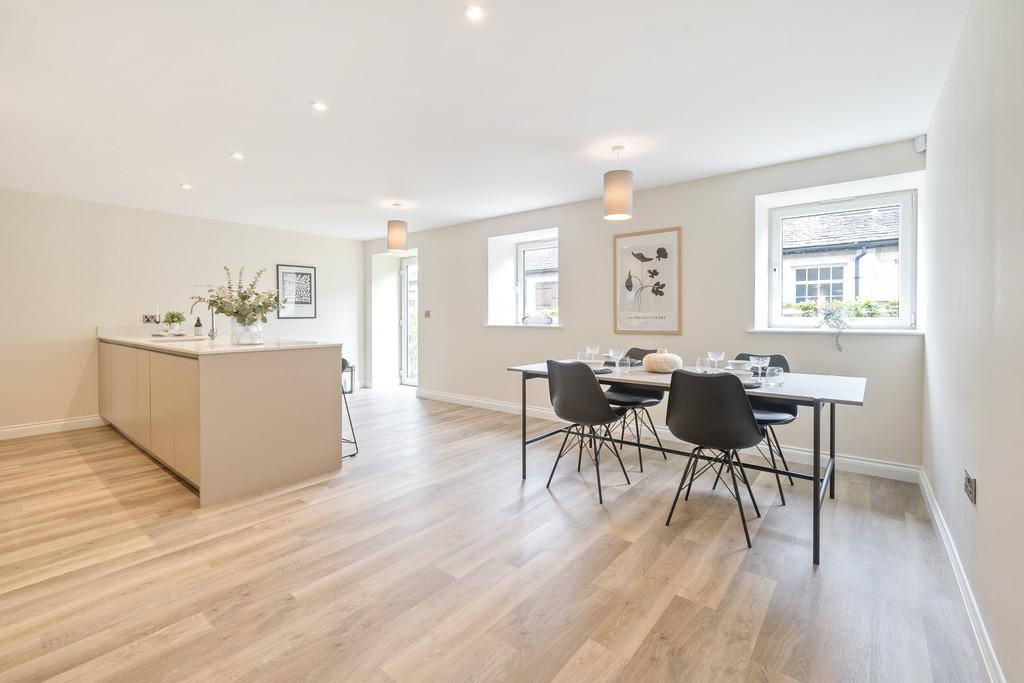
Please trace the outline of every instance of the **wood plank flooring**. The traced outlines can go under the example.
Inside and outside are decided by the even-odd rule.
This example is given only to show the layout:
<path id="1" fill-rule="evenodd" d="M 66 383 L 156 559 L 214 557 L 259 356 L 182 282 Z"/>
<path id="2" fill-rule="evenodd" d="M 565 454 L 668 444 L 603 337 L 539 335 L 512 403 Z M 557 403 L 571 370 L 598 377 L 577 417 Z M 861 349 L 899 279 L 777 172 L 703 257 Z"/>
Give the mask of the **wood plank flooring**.
<path id="1" fill-rule="evenodd" d="M 822 566 L 810 565 L 809 484 L 787 488 L 787 506 L 780 507 L 774 479 L 762 474 L 752 483 L 765 517 L 750 520 L 754 548 L 746 549 L 733 500 L 700 479 L 688 503 L 681 503 L 671 528 L 663 525 L 684 461 L 647 455 L 642 475 L 633 449 L 624 454 L 632 485 L 607 461 L 602 468 L 605 504 L 598 506 L 593 464 L 563 461 L 549 492 L 544 486 L 558 444 L 552 439 L 530 448 L 529 480 L 520 482 L 518 416 L 415 399 L 408 391 L 363 391 L 352 398 L 362 451 L 335 476 L 253 499 L 200 510 L 195 497 L 109 427 L 0 442 L 0 681 L 725 681 L 978 681 L 985 680 L 952 572 L 916 485 L 839 473 L 837 501 L 825 504 Z M 531 419 L 536 433 L 551 425 Z"/>

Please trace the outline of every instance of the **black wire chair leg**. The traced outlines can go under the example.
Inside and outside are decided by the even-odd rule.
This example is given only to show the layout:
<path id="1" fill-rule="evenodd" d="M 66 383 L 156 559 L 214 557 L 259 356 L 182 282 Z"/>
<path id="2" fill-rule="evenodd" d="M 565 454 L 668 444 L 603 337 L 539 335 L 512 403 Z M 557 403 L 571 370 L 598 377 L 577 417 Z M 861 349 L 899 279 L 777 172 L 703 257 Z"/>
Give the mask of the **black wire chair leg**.
<path id="1" fill-rule="evenodd" d="M 666 526 L 670 525 L 671 521 L 679 499 L 679 497 L 685 484 L 692 465 L 694 464 L 695 457 L 691 451 L 685 468 L 681 477 L 679 486 L 672 505 L 666 522 Z"/>
<path id="2" fill-rule="evenodd" d="M 733 451 L 732 454 L 739 468 L 741 478 L 746 487 L 756 513 L 757 517 L 761 517 L 761 514 L 751 488 L 745 469 L 737 451 Z M 737 488 L 737 497 L 739 497 L 739 491 Z"/>
<path id="3" fill-rule="evenodd" d="M 601 480 L 599 455 L 600 451 L 600 440 L 595 440 L 595 433 L 592 426 L 590 429 L 590 439 L 592 444 L 597 441 L 598 445 L 595 449 L 595 455 L 594 459 L 599 495 L 599 504 L 603 504 L 603 497 Z"/>
<path id="4" fill-rule="evenodd" d="M 773 427 L 769 427 L 769 432 L 774 440 L 776 449 L 783 464 L 785 470 L 789 471 L 789 467 L 784 455 Z M 795 484 L 791 475 L 787 475 L 791 486 Z"/>
<path id="5" fill-rule="evenodd" d="M 665 451 L 652 418 L 646 407 L 642 407 L 643 414 L 646 419 L 646 425 L 654 436 L 663 455 L 663 459 L 667 460 L 667 454 Z"/>
<path id="6" fill-rule="evenodd" d="M 774 451 L 774 447 L 767 428 L 764 431 L 765 439 L 768 445 L 770 462 L 772 468 L 777 470 L 777 465 Z M 781 478 L 777 471 L 775 473 L 775 477 L 781 501 L 781 505 L 785 506 L 786 504 L 784 493 L 781 484 Z"/>
<path id="7" fill-rule="evenodd" d="M 354 445 L 355 449 L 353 453 L 341 456 L 343 459 L 358 456 L 359 448 L 354 423 L 352 420 L 346 393 L 342 391 L 343 402 L 352 435 L 352 439 L 346 439 L 343 434 L 344 430 L 344 425 L 342 425 L 342 448 L 346 444 Z"/>
<path id="8" fill-rule="evenodd" d="M 558 464 L 566 451 L 566 447 L 570 434 L 571 427 L 566 432 L 561 445 L 547 482 L 546 488 L 549 488 Z"/>
<path id="9" fill-rule="evenodd" d="M 694 466 L 690 472 L 690 479 L 684 499 L 688 501 L 689 497 L 697 472 L 698 468 L 696 462 Z M 690 455 L 695 455 L 699 451 L 703 455 L 702 449 L 695 449 Z"/>
<path id="10" fill-rule="evenodd" d="M 736 498 L 743 528 L 748 548 L 751 548 L 752 546 L 746 521 L 740 494 L 732 460 L 732 455 L 730 452 L 727 462 L 731 477 L 733 482 L 733 486 L 737 493 Z"/>
<path id="11" fill-rule="evenodd" d="M 633 409 L 634 426 L 635 436 L 637 443 L 640 472 L 643 473 L 643 462 L 641 442 L 642 443 L 639 412 L 637 409 Z"/>
<path id="12" fill-rule="evenodd" d="M 631 484 L 627 472 L 619 453 L 616 445 L 612 439 L 612 435 L 608 426 L 605 426 L 605 430 L 609 440 L 609 444 L 613 453 L 619 462 L 627 484 Z"/>

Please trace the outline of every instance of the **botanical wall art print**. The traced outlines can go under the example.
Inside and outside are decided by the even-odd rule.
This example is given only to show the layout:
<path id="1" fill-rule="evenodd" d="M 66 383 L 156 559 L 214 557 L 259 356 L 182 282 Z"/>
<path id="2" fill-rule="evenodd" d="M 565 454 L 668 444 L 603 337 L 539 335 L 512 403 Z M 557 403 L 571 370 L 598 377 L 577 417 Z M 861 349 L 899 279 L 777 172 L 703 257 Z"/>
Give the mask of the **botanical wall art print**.
<path id="1" fill-rule="evenodd" d="M 278 314 L 278 318 L 316 318 L 316 267 L 287 265 L 277 264 L 278 293 L 281 304 Z"/>
<path id="2" fill-rule="evenodd" d="M 681 334 L 682 303 L 681 290 L 681 228 L 674 227 L 615 235 L 613 239 L 614 321 L 616 333 L 659 334 Z"/>

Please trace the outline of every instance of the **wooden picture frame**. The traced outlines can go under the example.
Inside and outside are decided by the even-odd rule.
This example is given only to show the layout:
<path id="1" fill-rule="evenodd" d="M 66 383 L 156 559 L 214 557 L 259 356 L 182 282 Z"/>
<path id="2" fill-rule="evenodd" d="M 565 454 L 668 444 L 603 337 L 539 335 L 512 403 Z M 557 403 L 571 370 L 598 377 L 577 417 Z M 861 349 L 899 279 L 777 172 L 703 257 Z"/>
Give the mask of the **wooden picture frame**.
<path id="1" fill-rule="evenodd" d="M 682 227 L 672 227 L 613 235 L 613 325 L 616 334 L 678 335 L 682 334 Z"/>
<path id="2" fill-rule="evenodd" d="M 316 310 L 316 268 L 311 266 L 302 266 L 283 264 L 277 264 L 277 290 L 281 305 L 277 313 L 278 319 L 313 319 L 317 317 Z"/>

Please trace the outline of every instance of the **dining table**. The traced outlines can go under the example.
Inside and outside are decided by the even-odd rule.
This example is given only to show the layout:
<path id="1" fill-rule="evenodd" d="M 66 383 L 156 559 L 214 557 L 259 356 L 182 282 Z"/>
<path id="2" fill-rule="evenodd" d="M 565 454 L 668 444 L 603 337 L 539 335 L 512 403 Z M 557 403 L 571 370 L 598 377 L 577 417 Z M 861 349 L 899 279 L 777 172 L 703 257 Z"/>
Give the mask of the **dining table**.
<path id="1" fill-rule="evenodd" d="M 826 497 L 835 499 L 836 423 L 836 405 L 863 406 L 867 382 L 866 378 L 823 374 L 784 373 L 780 384 L 770 385 L 763 383 L 756 386 L 744 385 L 748 396 L 764 398 L 811 408 L 813 416 L 812 439 L 812 472 L 809 474 L 771 466 L 745 462 L 744 467 L 812 482 L 812 560 L 814 565 L 820 564 L 821 526 L 821 509 Z M 527 383 L 531 380 L 547 378 L 547 362 L 538 362 L 511 366 L 506 370 L 521 374 L 522 418 L 522 478 L 526 480 L 527 446 L 569 430 L 567 425 L 527 438 Z M 627 384 L 642 387 L 669 390 L 672 373 L 651 373 L 640 367 L 610 365 L 594 374 L 600 384 Z M 689 451 L 614 438 L 612 440 L 621 445 L 641 446 L 672 454 L 690 456 Z M 822 411 L 828 406 L 828 462 L 822 468 Z M 708 461 L 710 456 L 697 455 Z M 683 368 L 691 372 L 695 368 Z M 609 437 L 597 437 L 604 440 Z"/>

